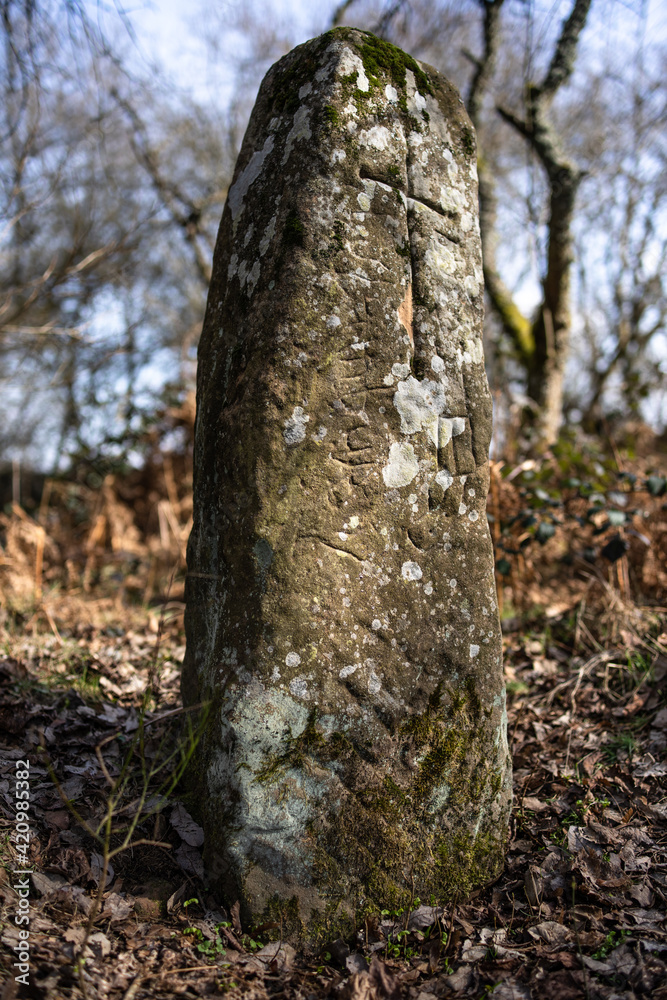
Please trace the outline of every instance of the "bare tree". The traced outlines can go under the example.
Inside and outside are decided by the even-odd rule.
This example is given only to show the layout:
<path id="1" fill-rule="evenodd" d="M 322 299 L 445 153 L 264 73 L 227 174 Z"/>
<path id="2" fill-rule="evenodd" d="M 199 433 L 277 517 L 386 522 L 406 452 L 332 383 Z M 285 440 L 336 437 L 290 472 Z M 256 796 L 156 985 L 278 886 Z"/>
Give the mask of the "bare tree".
<path id="1" fill-rule="evenodd" d="M 480 185 L 480 223 L 483 245 L 485 282 L 490 301 L 527 374 L 527 391 L 535 406 L 535 426 L 538 442 L 549 444 L 557 438 L 562 418 L 563 400 L 563 380 L 569 352 L 571 321 L 570 271 L 573 258 L 573 227 L 576 194 L 583 174 L 564 151 L 561 138 L 549 114 L 556 94 L 572 75 L 578 42 L 589 12 L 592 0 L 574 0 L 570 14 L 563 24 L 547 70 L 540 84 L 528 83 L 525 89 L 523 112 L 515 112 L 501 105 L 497 107 L 498 113 L 528 144 L 545 172 L 549 191 L 548 235 L 542 283 L 543 296 L 533 321 L 524 316 L 502 278 L 497 263 L 498 245 L 496 193 L 492 168 L 482 149 L 479 165 Z M 498 46 L 500 12 L 505 0 L 478 0 L 484 12 L 484 52 L 475 63 L 475 70 L 467 102 L 473 124 L 479 129 L 483 96 L 493 71 Z"/>
<path id="2" fill-rule="evenodd" d="M 569 403 L 579 409 L 586 424 L 593 427 L 610 408 L 640 415 L 643 404 L 664 386 L 667 362 L 667 90 L 664 83 L 667 54 L 663 50 L 658 59 L 647 58 L 646 52 L 638 52 L 635 67 L 619 77 L 607 65 L 586 77 L 589 96 L 588 141 L 594 143 L 592 154 L 582 148 L 582 157 L 588 160 L 588 177 L 583 189 L 575 226 L 575 245 L 578 273 L 578 309 L 583 336 L 582 348 L 575 352 L 577 363 L 585 373 L 584 382 Z M 604 205 L 603 232 L 600 225 L 600 205 Z M 602 112 L 598 106 L 601 94 L 605 95 Z"/>
<path id="3" fill-rule="evenodd" d="M 167 381 L 182 388 L 187 375 L 193 383 L 194 357 L 210 274 L 210 260 L 231 165 L 219 114 L 171 91 L 153 76 L 151 80 L 133 73 L 73 3 L 63 0 L 61 7 L 6 1 L 0 26 L 4 47 L 0 61 L 0 210 L 3 220 L 0 239 L 0 359 L 5 417 L 0 443 L 5 449 L 30 446 L 55 458 L 67 447 L 79 448 L 107 439 L 122 453 L 121 437 L 138 430 Z"/>
<path id="4" fill-rule="evenodd" d="M 111 45 L 77 0 L 0 0 L 0 385 L 0 446 L 55 453 L 100 445 L 121 456 L 167 390 L 181 395 L 193 382 L 195 357 L 219 216 L 256 87 L 269 65 L 309 34 L 344 20 L 376 31 L 444 71 L 464 94 L 478 133 L 481 222 L 489 319 L 503 391 L 520 389 L 533 399 L 533 443 L 554 440 L 564 401 L 592 421 L 620 403 L 639 409 L 663 376 L 665 305 L 664 265 L 667 250 L 664 58 L 658 63 L 654 44 L 614 75 L 599 59 L 584 29 L 590 12 L 602 11 L 589 0 L 564 0 L 538 21 L 535 6 L 491 0 L 346 0 L 319 11 L 310 31 L 296 18 L 282 23 L 255 2 L 238 8 L 232 36 L 222 15 L 207 19 L 209 60 L 214 72 L 235 83 L 221 106 L 194 100 L 140 65 L 131 48 L 131 26 Z"/>
<path id="5" fill-rule="evenodd" d="M 583 174 L 565 150 L 551 109 L 555 99 L 572 76 L 579 39 L 587 20 L 592 0 L 575 0 L 553 43 L 552 55 L 539 83 L 522 77 L 520 48 L 503 31 L 504 0 L 476 0 L 472 2 L 422 6 L 388 3 L 379 17 L 373 7 L 365 13 L 366 24 L 374 17 L 380 29 L 415 53 L 430 59 L 467 91 L 467 108 L 478 133 L 479 153 L 478 159 L 480 214 L 486 288 L 491 306 L 524 374 L 526 390 L 532 402 L 533 443 L 548 443 L 556 439 L 562 418 L 563 382 L 569 351 L 571 320 L 570 274 L 573 255 L 572 231 L 576 196 Z M 500 247 L 507 243 L 507 235 L 498 214 L 498 190 L 507 199 L 507 168 L 501 165 L 507 158 L 508 141 L 498 130 L 487 107 L 489 95 L 495 104 L 493 111 L 522 140 L 543 171 L 548 212 L 542 259 L 540 263 L 541 301 L 533 316 L 526 316 L 519 307 L 499 264 Z M 471 55 L 470 22 L 461 15 L 476 9 L 481 12 L 483 45 L 480 56 Z M 512 63 L 511 94 L 499 92 L 495 69 L 500 54 L 505 64 Z M 468 85 L 452 48 L 462 50 L 474 69 Z M 526 163 L 517 164 L 515 156 L 513 169 L 525 176 Z"/>

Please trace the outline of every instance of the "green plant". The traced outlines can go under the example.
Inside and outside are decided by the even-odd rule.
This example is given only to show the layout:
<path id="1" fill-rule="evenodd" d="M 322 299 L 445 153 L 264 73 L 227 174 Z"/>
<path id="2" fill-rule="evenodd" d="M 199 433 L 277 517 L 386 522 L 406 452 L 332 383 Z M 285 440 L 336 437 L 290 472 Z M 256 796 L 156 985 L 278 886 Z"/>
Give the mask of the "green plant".
<path id="1" fill-rule="evenodd" d="M 622 944 L 629 935 L 630 931 L 622 930 L 618 931 L 612 930 L 607 935 L 597 951 L 593 953 L 592 958 L 599 961 L 607 957 L 609 953 Z"/>
<path id="2" fill-rule="evenodd" d="M 213 958 L 226 955 L 226 951 L 219 934 L 216 934 L 215 940 L 207 940 L 197 944 L 197 951 L 206 956 L 207 957 Z"/>
<path id="3" fill-rule="evenodd" d="M 665 490 L 665 478 L 651 473 L 642 478 L 617 468 L 618 455 L 589 440 L 581 441 L 576 434 L 565 431 L 547 458 L 522 463 L 518 468 L 508 464 L 500 471 L 503 477 L 511 477 L 522 508 L 504 517 L 501 508 L 490 511 L 490 520 L 498 525 L 494 536 L 496 552 L 496 569 L 501 578 L 510 576 L 519 556 L 526 556 L 555 537 L 559 540 L 560 560 L 568 565 L 576 558 L 605 568 L 623 556 L 629 547 L 631 538 L 640 528 L 638 520 L 644 517 Z"/>
<path id="4" fill-rule="evenodd" d="M 203 940 L 203 935 L 200 929 L 190 926 L 188 926 L 182 930 L 183 935 L 193 937 L 197 941 Z"/>
<path id="5" fill-rule="evenodd" d="M 243 935 L 241 942 L 246 949 L 252 951 L 260 950 L 264 946 L 261 942 L 254 939 L 249 935 L 245 934 L 247 935 Z"/>
<path id="6" fill-rule="evenodd" d="M 618 760 L 619 754 L 623 752 L 631 756 L 637 745 L 637 739 L 630 733 L 624 732 L 613 735 L 609 741 L 602 746 L 602 752 L 609 763 L 614 763 Z"/>

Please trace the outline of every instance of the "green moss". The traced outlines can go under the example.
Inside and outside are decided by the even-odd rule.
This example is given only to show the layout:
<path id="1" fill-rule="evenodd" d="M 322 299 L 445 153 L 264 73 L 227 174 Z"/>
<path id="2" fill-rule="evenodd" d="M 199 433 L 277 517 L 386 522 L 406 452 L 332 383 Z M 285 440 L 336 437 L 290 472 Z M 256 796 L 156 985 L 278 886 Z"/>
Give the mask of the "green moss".
<path id="1" fill-rule="evenodd" d="M 381 78 L 389 78 L 399 93 L 399 108 L 407 114 L 407 69 L 411 70 L 414 75 L 417 91 L 423 95 L 434 95 L 435 91 L 427 75 L 419 66 L 416 60 L 391 43 L 364 32 L 364 42 L 358 49 L 369 84 L 369 91 L 363 91 L 356 87 L 358 75 L 355 71 L 342 79 L 344 99 L 352 98 L 360 115 L 365 110 L 374 93 L 382 84 Z M 417 128 L 421 131 L 421 125 L 417 124 Z"/>
<path id="2" fill-rule="evenodd" d="M 343 236 L 345 229 L 343 222 L 337 219 L 330 234 L 332 240 L 325 249 L 318 250 L 316 255 L 325 260 L 329 260 L 334 257 L 337 253 L 344 249 L 344 241 Z"/>
<path id="3" fill-rule="evenodd" d="M 275 115 L 284 113 L 292 114 L 297 110 L 301 102 L 298 95 L 302 86 L 313 79 L 316 73 L 321 67 L 324 52 L 332 40 L 332 35 L 342 38 L 348 37 L 344 32 L 339 29 L 322 36 L 320 43 L 308 57 L 295 58 L 287 56 L 286 60 L 287 64 L 278 75 L 273 84 L 273 95 L 272 110 Z"/>
<path id="4" fill-rule="evenodd" d="M 382 900 L 383 904 L 382 909 L 388 909 L 393 912 L 410 907 L 411 892 L 406 888 L 397 885 L 380 865 L 376 864 L 372 869 L 368 878 L 368 890 L 371 897 L 376 900 Z M 372 912 L 374 907 L 367 908 Z"/>
<path id="5" fill-rule="evenodd" d="M 325 739 L 316 727 L 317 713 L 314 709 L 310 714 L 304 730 L 294 738 L 290 726 L 283 742 L 283 748 L 282 752 L 272 757 L 267 758 L 260 769 L 255 772 L 254 781 L 259 783 L 276 782 L 289 770 L 293 768 L 303 768 L 306 763 L 306 758 L 325 745 Z"/>
<path id="6" fill-rule="evenodd" d="M 296 769 L 308 776 L 323 770 L 336 773 L 339 783 L 329 800 L 325 794 L 317 814 L 309 821 L 304 849 L 319 897 L 325 902 L 325 913 L 299 914 L 296 900 L 273 900 L 264 914 L 280 924 L 287 938 L 305 935 L 314 942 L 352 932 L 356 920 L 385 909 L 395 910 L 409 905 L 412 895 L 435 896 L 440 901 L 465 898 L 474 889 L 493 879 L 502 865 L 504 830 L 486 822 L 476 836 L 469 835 L 471 811 L 484 816 L 483 804 L 495 800 L 502 787 L 502 766 L 488 767 L 496 752 L 492 737 L 480 721 L 485 714 L 471 677 L 454 691 L 438 685 L 431 694 L 424 711 L 406 720 L 397 732 L 397 768 L 390 774 L 377 772 L 368 784 L 368 750 L 346 731 L 324 732 L 318 722 L 317 710 L 312 711 L 302 732 L 295 736 L 288 727 L 278 752 L 266 758 L 253 780 L 272 784 L 278 797 L 291 794 L 286 772 Z M 444 793 L 447 808 L 435 804 Z"/>
<path id="7" fill-rule="evenodd" d="M 475 141 L 474 134 L 471 128 L 464 126 L 461 131 L 461 145 L 464 151 L 468 156 L 472 156 L 475 152 Z"/>
<path id="8" fill-rule="evenodd" d="M 302 86 L 313 77 L 318 68 L 318 61 L 314 52 L 306 61 L 295 59 L 292 66 L 284 70 L 274 84 L 274 97 L 272 107 L 273 112 L 277 114 L 285 113 L 292 114 L 297 110 L 300 104 L 298 93 Z"/>
<path id="9" fill-rule="evenodd" d="M 491 881 L 498 875 L 502 865 L 504 841 L 496 832 L 485 832 L 474 838 L 459 836 L 450 839 L 442 838 L 437 842 L 434 852 L 434 876 L 436 897 L 442 899 L 447 898 L 466 899 L 473 890 Z"/>
<path id="10" fill-rule="evenodd" d="M 405 795 L 403 791 L 389 775 L 384 778 L 383 784 L 386 790 L 402 804 L 405 802 Z"/>
<path id="11" fill-rule="evenodd" d="M 329 30 L 321 36 L 323 40 L 325 40 L 327 45 L 332 42 L 350 39 L 351 34 L 354 29 L 344 26 L 342 27 L 336 27 Z"/>
<path id="12" fill-rule="evenodd" d="M 276 924 L 280 932 L 280 938 L 297 940 L 303 937 L 305 930 L 305 925 L 300 910 L 299 900 L 296 895 L 286 900 L 282 899 L 276 894 L 266 904 L 263 915 L 265 923 Z"/>
<path id="13" fill-rule="evenodd" d="M 283 233 L 283 245 L 287 247 L 303 247 L 305 240 L 305 228 L 296 211 L 290 211 L 285 222 Z"/>
<path id="14" fill-rule="evenodd" d="M 379 78 L 381 74 L 389 75 L 395 87 L 403 91 L 406 91 L 406 73 L 408 69 L 413 72 L 417 89 L 421 95 L 434 95 L 434 90 L 426 74 L 413 58 L 391 43 L 372 35 L 367 35 L 366 40 L 361 47 L 360 52 L 366 74 L 372 86 L 379 86 L 380 82 Z"/>
<path id="15" fill-rule="evenodd" d="M 325 125 L 336 127 L 340 124 L 340 116 L 338 110 L 332 105 L 325 105 L 322 111 L 322 120 Z"/>

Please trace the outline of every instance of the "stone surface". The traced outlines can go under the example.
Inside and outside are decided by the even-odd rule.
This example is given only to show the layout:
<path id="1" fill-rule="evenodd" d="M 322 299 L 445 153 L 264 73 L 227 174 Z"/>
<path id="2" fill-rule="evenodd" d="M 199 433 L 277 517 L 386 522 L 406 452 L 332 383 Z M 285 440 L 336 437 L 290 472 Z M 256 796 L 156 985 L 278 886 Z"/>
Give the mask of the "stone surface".
<path id="1" fill-rule="evenodd" d="M 198 795 L 210 872 L 230 904 L 239 897 L 247 919 L 282 911 L 284 928 L 311 936 L 340 930 L 356 911 L 407 905 L 412 895 L 441 903 L 493 878 L 502 866 L 511 785 L 492 550 L 485 512 L 492 410 L 482 354 L 483 286 L 476 204 L 475 138 L 458 94 L 439 73 L 359 30 L 337 29 L 294 50 L 272 68 L 262 84 L 243 144 L 221 224 L 199 357 L 194 526 L 188 549 L 187 648 L 183 682 L 185 702 L 211 701 L 208 727 L 197 754 Z"/>

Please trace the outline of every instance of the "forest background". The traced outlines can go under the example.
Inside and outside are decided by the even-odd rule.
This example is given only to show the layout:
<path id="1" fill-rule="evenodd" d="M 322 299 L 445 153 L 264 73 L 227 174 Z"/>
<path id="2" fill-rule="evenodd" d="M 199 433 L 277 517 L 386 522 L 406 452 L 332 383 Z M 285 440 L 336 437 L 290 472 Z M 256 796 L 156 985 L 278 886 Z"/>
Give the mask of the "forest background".
<path id="1" fill-rule="evenodd" d="M 426 983 L 446 994 L 478 996 L 511 981 L 515 997 L 549 986 L 554 997 L 651 994 L 667 976 L 663 959 L 665 871 L 657 848 L 665 834 L 664 783 L 667 563 L 665 426 L 667 422 L 667 5 L 656 0 L 348 0 L 342 3 L 156 3 L 152 8 L 79 0 L 1 0 L 0 9 L 0 620 L 5 659 L 0 664 L 8 761 L 44 747 L 33 850 L 42 927 L 35 995 L 174 995 L 174 969 L 196 970 L 177 980 L 196 995 L 213 987 L 296 991 L 348 990 L 350 997 L 398 995 Z M 204 874 L 173 759 L 165 790 L 130 739 L 131 767 L 120 766 L 128 733 L 163 732 L 169 712 L 178 715 L 186 541 L 190 530 L 196 352 L 219 222 L 243 133 L 262 75 L 288 49 L 338 23 L 364 27 L 442 70 L 460 90 L 477 131 L 486 292 L 485 352 L 495 411 L 488 517 L 495 548 L 517 776 L 513 847 L 502 887 L 444 912 L 438 951 L 393 913 L 356 945 L 365 963 L 374 937 L 385 944 L 383 972 L 332 953 L 300 967 L 251 956 L 267 943 L 261 932 L 238 926 L 207 897 Z M 115 856 L 122 817 L 131 805 L 142 847 Z M 106 816 L 110 840 L 92 837 Z M 124 775 L 116 800 L 108 791 Z M 0 885 L 9 912 L 13 895 Z"/>

